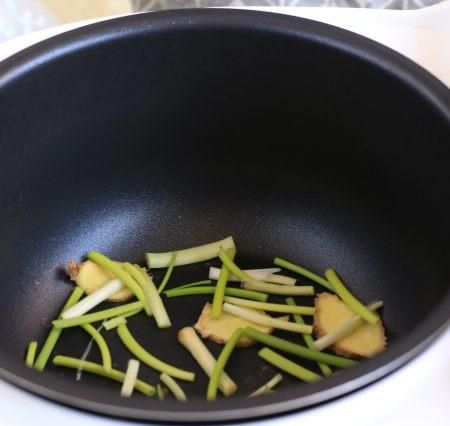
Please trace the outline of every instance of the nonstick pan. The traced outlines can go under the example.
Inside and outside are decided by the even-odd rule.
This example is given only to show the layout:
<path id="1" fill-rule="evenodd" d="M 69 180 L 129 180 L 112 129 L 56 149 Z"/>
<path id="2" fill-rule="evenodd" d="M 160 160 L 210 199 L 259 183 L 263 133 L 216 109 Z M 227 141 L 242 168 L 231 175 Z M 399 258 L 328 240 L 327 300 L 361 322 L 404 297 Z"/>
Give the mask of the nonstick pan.
<path id="1" fill-rule="evenodd" d="M 307 20 L 266 13 L 226 10 L 192 10 L 135 15 L 96 24 L 55 37 L 11 58 L 0 65 L 0 277 L 0 376 L 34 393 L 71 406 L 114 416 L 157 421 L 187 422 L 236 421 L 290 412 L 325 402 L 361 388 L 399 368 L 431 343 L 448 324 L 450 305 L 450 222 L 448 213 L 450 196 L 450 95 L 448 89 L 412 62 L 384 47 L 352 33 Z M 114 259 L 144 263 L 143 253 L 189 247 L 229 236 L 234 236 L 238 249 L 237 263 L 247 267 L 270 266 L 275 256 L 287 258 L 320 273 L 333 266 L 364 303 L 380 298 L 386 303 L 382 312 L 390 344 L 386 352 L 318 383 L 306 384 L 286 378 L 275 394 L 249 399 L 245 396 L 275 374 L 256 355 L 259 346 L 235 351 L 226 370 L 241 385 L 238 395 L 209 404 L 204 399 L 207 380 L 189 354 L 175 342 L 178 329 L 194 323 L 207 297 L 187 297 L 166 301 L 174 327 L 160 331 L 142 315 L 128 321 L 138 341 L 166 361 L 198 373 L 196 383 L 183 385 L 191 400 L 187 404 L 136 395 L 128 399 L 120 398 L 118 384 L 86 374 L 76 382 L 74 372 L 49 365 L 42 374 L 24 366 L 23 358 L 29 340 L 42 342 L 72 287 L 62 270 L 68 259 L 82 260 L 89 250 L 98 249 Z M 79 328 L 64 331 L 54 353 L 80 357 L 90 339 Z M 169 287 L 205 277 L 206 265 L 176 268 Z M 129 356 L 113 332 L 107 335 L 116 367 L 124 370 Z M 159 374 L 143 367 L 142 378 L 156 384 Z M 220 352 L 218 345 L 208 344 L 215 356 Z M 93 350 L 90 360 L 99 361 L 99 354 Z M 159 281 L 163 271 L 154 273 Z"/>

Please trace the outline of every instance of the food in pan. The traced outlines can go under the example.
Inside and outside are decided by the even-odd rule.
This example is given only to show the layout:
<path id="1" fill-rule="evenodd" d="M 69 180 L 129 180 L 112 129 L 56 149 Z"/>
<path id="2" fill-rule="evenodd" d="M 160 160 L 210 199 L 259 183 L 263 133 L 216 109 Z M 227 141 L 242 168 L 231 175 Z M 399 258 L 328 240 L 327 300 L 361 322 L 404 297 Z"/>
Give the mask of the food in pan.
<path id="1" fill-rule="evenodd" d="M 42 371 L 50 360 L 56 365 L 103 376 L 122 383 L 121 396 L 130 397 L 134 390 L 164 399 L 169 391 L 179 401 L 185 401 L 189 398 L 180 381 L 196 381 L 196 372 L 183 369 L 164 360 L 162 354 L 151 353 L 135 336 L 127 321 L 134 315 L 144 315 L 159 329 L 171 328 L 170 298 L 203 295 L 210 295 L 211 299 L 203 308 L 196 324 L 186 324 L 178 333 L 178 342 L 174 341 L 174 347 L 180 344 L 192 355 L 209 379 L 205 394 L 207 400 L 215 400 L 219 390 L 225 397 L 239 392 L 239 378 L 233 378 L 225 371 L 228 360 L 239 347 L 261 345 L 258 356 L 279 371 L 308 383 L 320 380 L 333 374 L 336 369 L 353 367 L 361 358 L 374 356 L 386 347 L 386 337 L 381 318 L 376 312 L 383 304 L 377 300 L 366 307 L 349 291 L 334 270 L 328 269 L 322 277 L 283 259 L 275 258 L 276 268 L 242 269 L 235 260 L 237 250 L 232 237 L 193 248 L 161 253 L 146 253 L 147 268 L 128 262 L 114 261 L 96 251 L 89 252 L 84 262 L 69 261 L 67 268 L 69 276 L 76 285 L 41 348 L 36 341 L 30 343 L 25 360 L 27 366 Z M 62 355 L 53 356 L 60 334 L 70 327 L 81 327 L 98 347 L 103 363 L 94 363 L 89 360 L 90 345 L 81 358 Z M 218 257 L 223 264 L 218 269 L 205 263 L 203 280 L 174 287 L 171 279 L 173 270 L 184 265 L 206 262 Z M 114 354 L 107 345 L 108 333 L 117 333 L 118 338 L 131 355 L 125 372 L 113 368 Z M 272 392 L 282 385 L 282 374 L 278 373 L 267 382 L 262 384 L 248 396 L 254 397 Z M 158 371 L 160 384 L 152 385 L 139 379 L 140 372 L 147 367 Z M 212 340 L 216 346 L 222 347 L 216 358 L 203 343 L 202 338 Z M 164 276 L 158 284 L 152 275 L 156 268 L 167 268 Z M 317 362 L 317 372 L 302 366 L 302 358 Z M 116 302 L 118 306 L 101 309 L 105 301 Z M 327 291 L 318 294 L 311 281 Z M 280 275 L 281 268 L 296 276 Z M 297 283 L 298 279 L 306 279 L 304 283 Z M 286 338 L 286 332 L 293 337 Z"/>

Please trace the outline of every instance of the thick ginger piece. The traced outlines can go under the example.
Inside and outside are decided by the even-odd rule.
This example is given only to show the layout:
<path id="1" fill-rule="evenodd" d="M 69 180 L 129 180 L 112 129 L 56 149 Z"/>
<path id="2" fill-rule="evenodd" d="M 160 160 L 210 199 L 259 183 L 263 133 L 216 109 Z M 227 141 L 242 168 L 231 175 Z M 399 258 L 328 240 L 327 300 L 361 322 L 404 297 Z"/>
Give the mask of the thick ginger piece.
<path id="1" fill-rule="evenodd" d="M 371 357 L 382 351 L 386 346 L 386 340 L 385 331 L 381 319 L 374 325 L 365 322 L 346 336 L 328 348 L 339 355 L 353 358 L 362 357 Z M 314 317 L 314 332 L 317 338 L 324 336 L 332 331 L 355 314 L 336 295 L 324 292 L 317 295 L 315 302 L 316 311 Z"/>
<path id="2" fill-rule="evenodd" d="M 206 303 L 198 320 L 194 327 L 203 338 L 207 338 L 219 344 L 225 344 L 238 328 L 243 328 L 250 326 L 265 333 L 272 333 L 273 328 L 262 326 L 222 311 L 220 318 L 214 320 L 211 316 L 211 303 Z M 237 344 L 238 347 L 243 347 L 250 346 L 256 342 L 252 339 L 246 336 L 242 336 L 239 340 Z M 288 320 L 289 316 L 279 318 L 284 320 Z M 256 312 L 263 314 L 265 312 L 252 309 Z"/>
<path id="3" fill-rule="evenodd" d="M 73 281 L 88 295 L 96 291 L 115 278 L 115 276 L 108 271 L 97 265 L 94 261 L 88 260 L 79 264 L 72 260 L 69 260 L 66 270 L 71 280 Z M 113 302 L 121 302 L 126 301 L 134 297 L 133 293 L 126 287 L 125 287 L 106 300 Z M 121 262 L 115 262 L 120 265 L 121 265 Z"/>

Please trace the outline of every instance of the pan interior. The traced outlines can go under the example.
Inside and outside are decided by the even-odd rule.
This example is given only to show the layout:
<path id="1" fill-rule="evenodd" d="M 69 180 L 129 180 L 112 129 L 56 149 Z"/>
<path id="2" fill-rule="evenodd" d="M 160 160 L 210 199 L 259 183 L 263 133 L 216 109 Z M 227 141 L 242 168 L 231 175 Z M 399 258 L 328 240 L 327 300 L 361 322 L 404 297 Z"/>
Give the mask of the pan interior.
<path id="1" fill-rule="evenodd" d="M 232 235 L 238 247 L 237 264 L 247 267 L 269 267 L 277 255 L 321 273 L 333 266 L 361 301 L 384 300 L 383 316 L 392 346 L 425 320 L 446 295 L 449 278 L 448 159 L 449 122 L 427 100 L 401 79 L 347 48 L 332 47 L 330 28 L 281 17 L 250 18 L 218 19 L 219 14 L 191 15 L 192 25 L 180 15 L 160 14 L 131 18 L 115 28 L 111 23 L 85 32 L 86 36 L 61 37 L 69 46 L 64 52 L 52 49 L 58 42 L 37 49 L 48 56 L 0 87 L 1 93 L 0 221 L 0 263 L 2 294 L 0 301 L 0 366 L 17 375 L 76 399 L 144 410 L 184 410 L 188 407 L 135 395 L 129 400 L 120 399 L 117 384 L 86 374 L 76 383 L 73 372 L 51 366 L 41 375 L 23 367 L 24 351 L 29 340 L 42 341 L 72 287 L 61 270 L 69 259 L 82 260 L 88 250 L 98 249 L 112 258 L 143 263 L 144 251 L 163 251 L 206 243 Z M 137 340 L 157 356 L 170 363 L 197 373 L 197 382 L 182 385 L 198 410 L 212 409 L 203 402 L 207 380 L 192 358 L 175 341 L 180 327 L 193 324 L 208 297 L 188 297 L 166 301 L 173 328 L 162 331 L 141 315 L 128 322 Z M 240 385 L 239 393 L 227 403 L 235 408 L 249 403 L 243 398 L 275 374 L 256 355 L 259 346 L 235 351 L 226 370 Z M 89 340 L 81 329 L 71 329 L 63 334 L 56 353 L 80 357 Z M 168 287 L 207 278 L 206 264 L 176 268 Z M 106 333 L 116 367 L 124 371 L 129 356 L 113 331 Z M 308 386 L 287 377 L 274 398 L 278 401 L 293 399 Z M 159 374 L 144 366 L 141 378 L 156 384 Z M 100 356 L 94 347 L 90 359 L 99 362 Z M 159 283 L 164 271 L 155 271 L 155 281 Z M 216 356 L 221 347 L 207 344 Z M 316 370 L 315 364 L 301 361 L 304 366 Z M 172 16 L 180 21 L 171 26 Z"/>

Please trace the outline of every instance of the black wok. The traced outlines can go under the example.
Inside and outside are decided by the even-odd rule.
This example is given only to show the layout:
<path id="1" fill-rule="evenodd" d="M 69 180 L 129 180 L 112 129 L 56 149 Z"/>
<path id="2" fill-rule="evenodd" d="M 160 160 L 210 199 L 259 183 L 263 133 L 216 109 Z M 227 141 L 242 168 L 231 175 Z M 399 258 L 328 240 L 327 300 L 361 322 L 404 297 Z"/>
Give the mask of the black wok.
<path id="1" fill-rule="evenodd" d="M 0 65 L 0 277 L 0 376 L 37 394 L 69 405 L 110 415 L 158 421 L 192 422 L 247 419 L 297 410 L 338 397 L 362 387 L 400 367 L 429 345 L 445 327 L 449 318 L 450 192 L 450 95 L 448 89 L 416 65 L 388 49 L 359 36 L 326 25 L 280 15 L 224 10 L 192 10 L 136 15 L 90 26 L 53 38 L 11 58 Z M 23 358 L 27 342 L 43 338 L 72 288 L 61 269 L 69 259 L 81 260 L 88 250 L 98 249 L 112 258 L 143 262 L 143 252 L 182 248 L 216 240 L 233 234 L 238 247 L 238 263 L 246 267 L 271 265 L 275 256 L 284 257 L 320 273 L 330 266 L 336 268 L 355 294 L 366 303 L 378 298 L 385 301 L 383 315 L 389 338 L 389 349 L 378 356 L 311 386 L 287 378 L 275 394 L 249 400 L 245 396 L 272 376 L 275 370 L 263 368 L 254 347 L 234 353 L 227 370 L 240 384 L 239 395 L 213 403 L 204 402 L 207 380 L 186 351 L 175 342 L 178 328 L 193 324 L 207 297 L 178 298 L 166 302 L 175 326 L 161 332 L 142 316 L 129 321 L 137 339 L 156 355 L 183 368 L 197 371 L 198 381 L 183 385 L 191 400 L 187 405 L 136 395 L 129 399 L 120 398 L 118 384 L 86 374 L 76 383 L 74 372 L 49 365 L 43 374 L 24 367 Z M 89 339 L 81 329 L 70 329 L 63 334 L 55 353 L 80 357 Z M 177 268 L 169 286 L 205 277 L 206 266 Z M 106 336 L 113 352 L 114 364 L 123 371 L 129 356 L 113 332 Z M 158 373 L 143 367 L 142 378 L 156 384 Z M 90 359 L 99 362 L 99 354 L 93 351 Z M 216 355 L 221 348 L 211 344 L 210 348 Z"/>

